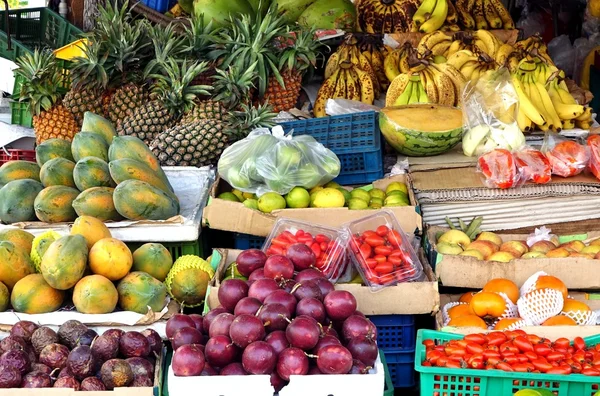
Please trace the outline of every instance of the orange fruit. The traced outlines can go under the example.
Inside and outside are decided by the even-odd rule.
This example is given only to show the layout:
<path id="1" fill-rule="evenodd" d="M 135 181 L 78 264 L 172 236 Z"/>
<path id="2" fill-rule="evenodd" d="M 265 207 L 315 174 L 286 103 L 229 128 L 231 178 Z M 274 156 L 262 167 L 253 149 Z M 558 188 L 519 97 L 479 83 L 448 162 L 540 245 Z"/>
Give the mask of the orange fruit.
<path id="1" fill-rule="evenodd" d="M 490 292 L 480 292 L 473 296 L 470 305 L 473 311 L 477 316 L 482 317 L 490 316 L 495 318 L 499 317 L 503 315 L 506 309 L 506 303 L 503 297 L 496 293 Z"/>
<path id="2" fill-rule="evenodd" d="M 542 323 L 542 326 L 576 326 L 577 324 L 574 320 L 566 316 L 562 315 L 558 315 L 550 318 L 546 320 L 546 321 Z"/>
<path id="3" fill-rule="evenodd" d="M 447 326 L 462 327 L 476 327 L 487 330 L 488 327 L 484 320 L 479 317 L 475 315 L 466 315 L 455 318 L 451 319 Z"/>
<path id="4" fill-rule="evenodd" d="M 535 285 L 535 290 L 548 289 L 553 289 L 557 290 L 562 293 L 564 299 L 566 300 L 568 296 L 568 290 L 565 284 L 559 279 L 553 276 L 547 275 L 543 275 L 538 278 Z"/>
<path id="5" fill-rule="evenodd" d="M 499 293 L 501 292 L 506 294 L 509 299 L 515 304 L 516 304 L 520 294 L 520 291 L 517 285 L 513 282 L 507 279 L 501 278 L 496 278 L 498 279 L 493 279 L 484 285 L 482 291 L 486 292 L 490 292 Z"/>
<path id="6" fill-rule="evenodd" d="M 576 312 L 581 311 L 586 312 L 591 310 L 588 305 L 582 302 L 572 299 L 568 298 L 570 299 L 565 300 L 562 312 Z"/>
<path id="7" fill-rule="evenodd" d="M 474 314 L 469 304 L 461 304 L 453 307 L 447 310 L 447 313 L 450 319 L 466 315 L 472 315 Z"/>
<path id="8" fill-rule="evenodd" d="M 512 325 L 522 320 L 521 318 L 506 318 L 498 321 L 494 327 L 494 330 L 505 330 Z"/>
<path id="9" fill-rule="evenodd" d="M 465 293 L 460 297 L 459 302 L 470 303 L 471 300 L 474 294 L 478 293 L 476 292 L 468 292 L 466 293 Z"/>

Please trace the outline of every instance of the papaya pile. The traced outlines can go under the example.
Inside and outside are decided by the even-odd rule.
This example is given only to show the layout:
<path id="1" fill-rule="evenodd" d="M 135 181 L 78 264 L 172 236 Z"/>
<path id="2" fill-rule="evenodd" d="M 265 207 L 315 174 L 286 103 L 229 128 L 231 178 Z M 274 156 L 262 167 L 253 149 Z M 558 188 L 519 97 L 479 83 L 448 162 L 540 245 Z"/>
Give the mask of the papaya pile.
<path id="1" fill-rule="evenodd" d="M 56 311 L 64 304 L 68 296 L 72 296 L 72 303 L 79 312 L 87 314 L 106 314 L 118 309 L 145 314 L 150 310 L 157 313 L 163 309 L 167 301 L 167 293 L 183 306 L 197 306 L 203 302 L 208 283 L 215 273 L 207 262 L 196 256 L 189 255 L 181 257 L 174 263 L 170 252 L 165 246 L 155 243 L 144 244 L 133 251 L 123 242 L 114 238 L 102 220 L 89 216 L 81 216 L 76 219 L 68 235 L 62 235 L 51 230 L 36 237 L 23 230 L 15 229 L 0 232 L 0 312 L 12 307 L 16 312 L 38 314 Z"/>
<path id="2" fill-rule="evenodd" d="M 84 115 L 84 130 L 76 134 L 72 142 L 59 139 L 48 139 L 36 147 L 36 163 L 24 161 L 10 161 L 0 167 L 0 221 L 9 224 L 39 220 L 46 223 L 72 222 L 79 216 L 93 216 L 103 221 L 136 220 L 165 220 L 179 214 L 180 205 L 172 187 L 157 159 L 141 139 L 130 136 L 116 136 L 115 127 L 106 119 L 89 112 Z"/>

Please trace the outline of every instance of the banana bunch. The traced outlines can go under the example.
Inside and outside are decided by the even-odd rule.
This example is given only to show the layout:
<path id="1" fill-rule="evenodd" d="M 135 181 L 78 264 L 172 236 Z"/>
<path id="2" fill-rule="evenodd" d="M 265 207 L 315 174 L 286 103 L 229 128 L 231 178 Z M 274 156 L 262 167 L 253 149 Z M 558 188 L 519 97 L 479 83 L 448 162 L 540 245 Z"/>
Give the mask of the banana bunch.
<path id="1" fill-rule="evenodd" d="M 440 29 L 446 20 L 449 8 L 448 4 L 450 0 L 423 0 L 416 12 L 414 14 L 412 19 L 419 32 L 424 33 L 430 33 Z"/>
<path id="2" fill-rule="evenodd" d="M 383 53 L 383 46 L 380 41 L 374 40 L 372 35 L 359 46 L 362 54 L 369 62 L 377 78 L 379 84 L 382 90 L 387 89 L 389 82 L 384 69 L 384 63 L 385 57 Z"/>
<path id="3" fill-rule="evenodd" d="M 456 11 L 458 15 L 460 24 L 467 30 L 484 29 L 515 29 L 515 25 L 509 13 L 500 0 L 456 0 L 455 5 Z"/>
<path id="4" fill-rule="evenodd" d="M 461 73 L 464 78 L 468 81 L 476 81 L 487 72 L 494 70 L 497 68 L 495 61 L 486 54 L 482 52 L 478 53 L 478 54 L 470 50 L 461 50 L 448 57 L 447 64 L 452 66 Z"/>
<path id="5" fill-rule="evenodd" d="M 326 117 L 325 106 L 328 99 L 345 99 L 359 101 L 368 104 L 373 104 L 375 99 L 380 93 L 380 87 L 378 79 L 375 72 L 366 56 L 360 50 L 354 37 L 350 36 L 346 40 L 330 58 L 326 64 L 325 73 L 325 80 L 318 92 L 315 102 L 313 110 L 315 117 Z"/>
<path id="6" fill-rule="evenodd" d="M 392 92 L 401 92 L 400 95 L 395 98 L 388 93 L 386 97 L 386 107 L 420 103 L 429 103 L 430 101 L 428 97 L 419 73 L 403 73 L 396 78 L 390 87 L 392 88 Z"/>
<path id="7" fill-rule="evenodd" d="M 512 81 L 519 100 L 519 109 L 517 117 L 517 122 L 521 130 L 528 131 L 538 128 L 544 131 L 552 130 L 557 132 L 563 129 L 571 129 L 576 126 L 583 129 L 590 129 L 592 112 L 591 108 L 579 105 L 569 93 L 565 83 L 558 78 L 560 72 L 552 65 L 547 65 L 540 57 L 533 60 L 524 59 L 519 63 L 517 73 L 512 73 Z"/>
<path id="8" fill-rule="evenodd" d="M 434 32 L 426 34 L 420 41 L 417 47 L 417 51 L 420 56 L 425 56 L 430 53 L 435 56 L 442 56 L 446 57 L 448 53 L 450 47 L 453 42 L 451 36 L 442 31 L 439 30 Z"/>
<path id="9" fill-rule="evenodd" d="M 552 60 L 548 53 L 548 49 L 545 43 L 541 37 L 536 34 L 525 39 L 517 42 L 514 46 L 515 50 L 521 51 L 521 54 L 526 55 L 538 56 L 543 59 L 546 63 L 550 65 L 554 65 Z"/>
<path id="10" fill-rule="evenodd" d="M 387 55 L 384 60 L 384 72 L 389 82 L 391 82 L 400 74 L 409 72 L 410 68 L 408 61 L 408 57 L 412 50 L 412 46 L 408 41 L 400 47 L 396 49 L 389 51 Z"/>

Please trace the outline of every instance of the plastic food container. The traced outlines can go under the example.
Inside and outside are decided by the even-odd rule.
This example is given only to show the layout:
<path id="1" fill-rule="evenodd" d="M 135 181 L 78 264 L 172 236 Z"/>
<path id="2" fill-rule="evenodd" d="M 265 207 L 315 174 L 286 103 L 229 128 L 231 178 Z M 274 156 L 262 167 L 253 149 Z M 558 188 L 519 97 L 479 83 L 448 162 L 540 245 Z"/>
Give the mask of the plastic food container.
<path id="1" fill-rule="evenodd" d="M 345 227 L 350 235 L 350 253 L 352 261 L 366 284 L 374 291 L 403 282 L 416 281 L 422 279 L 423 273 L 423 267 L 411 244 L 410 239 L 402 230 L 393 213 L 387 210 L 381 210 L 374 214 L 349 223 Z"/>
<path id="2" fill-rule="evenodd" d="M 321 270 L 330 281 L 335 283 L 343 274 L 345 274 L 350 262 L 346 253 L 346 249 L 349 239 L 349 234 L 344 230 L 314 225 L 309 223 L 283 218 L 278 218 L 262 249 L 268 256 L 278 254 L 284 254 L 287 247 L 295 243 L 304 243 L 312 249 L 317 258 L 315 268 Z"/>

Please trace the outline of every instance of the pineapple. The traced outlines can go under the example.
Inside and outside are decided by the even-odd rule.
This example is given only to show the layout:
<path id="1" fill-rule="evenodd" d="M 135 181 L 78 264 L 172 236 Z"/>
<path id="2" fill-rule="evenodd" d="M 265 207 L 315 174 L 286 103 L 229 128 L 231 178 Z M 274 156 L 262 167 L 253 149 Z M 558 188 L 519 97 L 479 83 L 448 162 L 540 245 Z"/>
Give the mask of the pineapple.
<path id="1" fill-rule="evenodd" d="M 156 99 L 137 108 L 117 126 L 117 133 L 121 136 L 126 135 L 135 136 L 149 144 L 155 139 L 157 135 L 173 126 L 180 118 L 182 114 L 190 110 L 194 104 L 194 101 L 198 95 L 208 95 L 208 90 L 213 88 L 209 86 L 190 86 L 193 79 L 206 69 L 206 62 L 188 64 L 187 60 L 179 64 L 175 59 L 170 58 L 161 67 L 163 73 L 149 75 L 149 77 L 155 79 L 156 83 L 152 92 Z"/>
<path id="2" fill-rule="evenodd" d="M 284 84 L 281 84 L 276 76 L 270 75 L 265 93 L 261 101 L 271 103 L 275 112 L 286 111 L 295 107 L 300 93 L 303 74 L 310 68 L 315 68 L 317 62 L 318 50 L 321 45 L 319 41 L 315 39 L 315 34 L 314 30 L 305 30 L 295 34 L 295 38 L 291 38 L 292 44 L 282 50 L 279 56 L 279 61 L 278 68 Z"/>
<path id="3" fill-rule="evenodd" d="M 253 109 L 244 104 L 241 111 L 233 112 L 227 120 L 209 119 L 202 119 L 184 124 L 180 124 L 159 135 L 150 148 L 163 166 L 191 166 L 200 167 L 210 165 L 216 165 L 225 148 L 236 141 L 245 137 L 252 130 L 259 127 L 270 127 L 274 125 L 271 121 L 275 115 L 269 106 L 260 106 Z"/>
<path id="4" fill-rule="evenodd" d="M 55 57 L 51 51 L 40 51 L 36 49 L 34 53 L 24 55 L 17 60 L 18 68 L 15 72 L 24 78 L 19 101 L 28 102 L 30 110 L 33 115 L 33 126 L 36 137 L 36 143 L 39 144 L 51 138 L 58 138 L 70 141 L 79 130 L 76 120 L 72 113 L 63 106 L 58 90 L 62 76 Z"/>
<path id="5" fill-rule="evenodd" d="M 196 14 L 191 16 L 189 26 L 186 24 L 183 36 L 185 44 L 184 50 L 194 58 L 201 59 L 209 59 L 208 55 L 215 41 L 218 30 L 214 26 L 211 18 L 207 24 L 202 14 Z M 211 61 L 206 71 L 200 74 L 192 83 L 192 85 L 210 85 L 212 81 L 212 77 L 216 75 L 216 66 L 217 62 Z"/>

